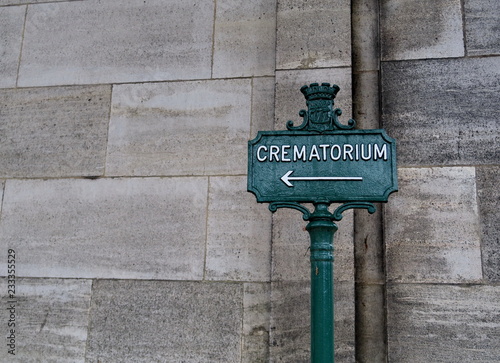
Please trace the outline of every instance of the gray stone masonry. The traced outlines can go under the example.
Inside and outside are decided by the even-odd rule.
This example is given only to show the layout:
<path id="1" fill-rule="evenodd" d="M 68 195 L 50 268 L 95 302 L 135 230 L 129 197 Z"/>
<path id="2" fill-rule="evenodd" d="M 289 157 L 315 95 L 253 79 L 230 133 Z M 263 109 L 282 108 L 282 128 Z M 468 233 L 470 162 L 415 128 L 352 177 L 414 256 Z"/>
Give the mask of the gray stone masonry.
<path id="1" fill-rule="evenodd" d="M 500 14 L 500 2 L 497 0 L 464 0 L 465 15 L 466 47 L 468 55 L 485 55 L 500 54 L 500 26 L 499 22 Z"/>
<path id="2" fill-rule="evenodd" d="M 65 363 L 69 362 L 84 363 L 87 337 L 92 281 L 81 279 L 41 279 L 17 278 L 14 304 L 15 326 L 10 327 L 14 330 L 15 342 L 15 355 L 7 354 L 7 345 L 3 344 L 0 353 L 0 362 L 13 363 L 31 363 L 44 362 Z M 7 325 L 11 312 L 6 308 L 12 305 L 6 295 L 7 289 L 7 279 L 0 279 L 0 286 L 2 293 L 2 307 L 0 316 L 5 325 L 2 334 L 4 343 L 9 331 Z M 24 251 L 16 248 L 16 260 L 22 260 Z M 2 257 L 6 257 L 6 250 L 2 249 Z"/>
<path id="3" fill-rule="evenodd" d="M 275 84 L 275 77 L 266 77 L 264 78 L 254 78 L 252 82 L 252 105 L 251 128 L 250 139 L 252 139 L 256 136 L 258 131 L 263 130 L 272 130 L 274 123 L 274 106 Z"/>
<path id="4" fill-rule="evenodd" d="M 269 351 L 269 324 L 271 311 L 270 298 L 270 284 L 250 283 L 244 283 L 243 310 L 243 328 L 242 363 L 268 363 L 270 358 Z"/>
<path id="5" fill-rule="evenodd" d="M 57 87 L 45 88 L 9 89 L 0 90 L 0 177 L 57 177 L 80 176 L 103 176 L 104 170 L 108 124 L 111 99 L 111 86 L 102 86 Z"/>
<path id="6" fill-rule="evenodd" d="M 481 167 L 477 168 L 477 184 L 480 216 L 482 229 L 482 249 L 483 269 L 485 280 L 492 282 L 500 282 L 500 217 L 499 213 L 500 191 L 498 184 L 500 177 L 500 165 L 488 167 Z"/>
<path id="7" fill-rule="evenodd" d="M 382 126 L 398 143 L 398 166 L 423 165 L 471 165 L 496 164 L 500 158 L 500 137 L 498 97 L 500 90 L 500 57 L 436 60 L 399 62 L 384 62 L 382 66 Z"/>
<path id="8" fill-rule="evenodd" d="M 389 361 L 401 363 L 430 362 L 450 363 L 463 362 L 493 363 L 498 361 L 500 349 L 500 313 L 498 307 L 498 302 L 500 298 L 500 287 L 496 286 L 464 285 L 443 285 L 397 284 L 388 286 L 388 337 Z"/>
<path id="9" fill-rule="evenodd" d="M 74 0 L 0 0 L 0 6 L 6 5 L 10 5 L 29 4 L 36 4 L 49 2 L 68 1 L 76 1 Z"/>
<path id="10" fill-rule="evenodd" d="M 21 49 L 22 34 L 24 22 L 24 16 L 26 11 L 26 7 L 22 6 L 16 7 L 4 7 L 0 8 L 0 87 L 15 87 L 17 80 L 17 72 L 19 61 L 19 57 Z"/>
<path id="11" fill-rule="evenodd" d="M 385 208 L 386 272 L 388 281 L 407 282 L 427 282 L 431 283 L 444 282 L 477 282 L 482 280 L 479 215 L 476 196 L 475 169 L 471 167 L 443 167 L 439 168 L 399 168 L 399 192 L 393 195 Z"/>
<path id="12" fill-rule="evenodd" d="M 211 280 L 252 281 L 270 281 L 271 251 L 271 214 L 266 205 L 256 203 L 253 194 L 241 192 L 246 189 L 246 176 L 238 177 L 211 177 L 209 181 L 209 198 L 207 236 L 207 249 L 205 278 Z"/>
<path id="13" fill-rule="evenodd" d="M 241 336 L 243 313 L 243 288 L 242 284 L 158 281 L 100 280 L 94 283 L 89 338 L 87 348 L 86 362 L 96 363 L 101 362 L 117 363 L 128 362 L 183 362 L 188 363 L 241 362 Z"/>
<path id="14" fill-rule="evenodd" d="M 214 46 L 213 78 L 224 78 L 248 76 L 255 76 L 274 75 L 275 65 L 276 21 L 276 0 L 218 0 L 216 12 Z"/>
<path id="15" fill-rule="evenodd" d="M 40 4 L 29 7 L 27 16 L 19 78 L 19 86 L 42 86 L 64 84 L 77 84 L 154 81 L 161 80 L 210 78 L 211 74 L 212 40 L 214 5 L 213 1 L 171 0 L 166 7 L 163 0 L 132 0 L 110 1 L 88 0 Z"/>
<path id="16" fill-rule="evenodd" d="M 392 60 L 459 57 L 464 56 L 464 48 L 461 0 L 382 0 L 380 24 L 381 28 L 381 44 L 382 60 Z"/>
<path id="17" fill-rule="evenodd" d="M 304 1 L 300 0 L 283 0 L 278 2 L 276 56 L 276 69 L 280 70 L 293 69 L 308 69 L 329 67 L 350 66 L 351 62 L 350 0 L 338 0 L 332 5 L 331 1 L 319 0 Z"/>
<path id="18" fill-rule="evenodd" d="M 360 129 L 383 127 L 397 141 L 399 188 L 374 216 L 363 210 L 346 212 L 334 239 L 335 363 L 494 363 L 500 358 L 500 187 L 500 0 L 0 0 L 0 292 L 0 336 L 8 337 L 8 248 L 16 250 L 16 356 L 9 356 L 5 344 L 0 349 L 1 363 L 131 363 L 310 363 L 310 241 L 300 212 L 282 208 L 273 214 L 246 189 L 248 142 L 261 130 L 285 130 L 288 119 L 300 126 L 299 110 L 307 108 L 300 86 L 326 81 L 341 87 L 334 104 L 343 111 L 339 121 L 345 125 L 352 116 Z"/>
<path id="19" fill-rule="evenodd" d="M 13 245 L 20 256 L 16 266 L 19 276 L 41 277 L 172 279 L 201 280 L 203 276 L 205 250 L 207 197 L 208 184 L 206 178 L 126 178 L 122 179 L 99 179 L 7 180 L 0 224 L 0 250 L 4 251 Z M 0 271 L 6 271 L 6 260 L 1 260 Z"/>
<path id="20" fill-rule="evenodd" d="M 250 79 L 237 79 L 235 80 L 220 80 L 119 85 L 114 87 L 109 134 L 106 174 L 111 176 L 158 175 L 193 175 L 242 174 L 246 173 L 246 165 L 247 141 L 250 137 L 251 101 L 252 88 Z"/>

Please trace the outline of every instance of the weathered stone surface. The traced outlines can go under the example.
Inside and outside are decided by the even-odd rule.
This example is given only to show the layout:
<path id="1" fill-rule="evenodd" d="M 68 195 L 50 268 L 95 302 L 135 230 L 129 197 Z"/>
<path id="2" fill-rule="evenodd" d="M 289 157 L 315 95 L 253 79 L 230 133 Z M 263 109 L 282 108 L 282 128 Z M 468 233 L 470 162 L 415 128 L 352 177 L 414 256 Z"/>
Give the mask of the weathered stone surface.
<path id="1" fill-rule="evenodd" d="M 360 72 L 354 75 L 353 76 L 353 116 L 356 122 L 356 129 L 376 129 L 380 128 L 379 122 L 380 114 L 380 102 L 379 83 L 380 71 L 371 71 L 369 72 Z"/>
<path id="2" fill-rule="evenodd" d="M 310 264 L 309 253 L 310 239 L 309 234 L 305 229 L 307 222 L 303 221 L 302 216 L 298 211 L 287 209 L 280 209 L 273 215 L 273 236 L 272 281 L 310 281 Z M 334 279 L 336 283 L 342 281 L 354 281 L 353 244 L 353 222 L 352 211 L 348 211 L 344 213 L 344 217 L 340 222 L 336 222 L 339 228 L 334 237 Z M 310 206 L 310 211 L 315 208 Z"/>
<path id="3" fill-rule="evenodd" d="M 258 131 L 265 130 L 273 130 L 274 120 L 274 105 L 275 83 L 275 78 L 265 77 L 267 78 L 254 78 L 252 86 L 252 112 L 251 139 L 256 136 Z"/>
<path id="4" fill-rule="evenodd" d="M 74 0 L 0 0 L 0 6 L 5 5 L 12 5 L 31 4 L 36 4 L 48 2 L 68 1 L 76 1 Z M 77 1 L 79 0 L 75 0 Z"/>
<path id="5" fill-rule="evenodd" d="M 353 0 L 351 4 L 352 38 L 352 66 L 357 72 L 368 71 L 378 71 L 380 64 L 380 52 L 379 48 L 380 44 L 379 20 L 380 6 L 378 0 Z"/>
<path id="6" fill-rule="evenodd" d="M 88 362 L 170 362 L 203 363 L 224 362 L 231 363 L 240 361 L 243 300 L 243 289 L 241 284 L 158 281 L 139 281 L 101 280 L 94 283 L 94 294 L 92 299 L 90 332 L 86 358 Z"/>
<path id="7" fill-rule="evenodd" d="M 251 88 L 251 81 L 247 79 L 231 80 L 137 84 L 115 86 L 113 90 L 113 101 L 110 124 L 106 174 L 115 176 L 130 175 L 184 175 L 245 174 L 247 154 L 248 140 L 250 132 Z"/>
<path id="8" fill-rule="evenodd" d="M 39 277 L 116 278 L 183 279 L 195 280 L 203 278 L 207 192 L 207 178 L 186 178 L 111 179 L 11 180 L 6 181 L 4 201 L 0 226 L 0 249 L 4 250 L 10 245 L 15 245 L 20 257 L 17 266 L 20 276 Z M 0 261 L 0 270 L 5 271 L 5 261 Z"/>
<path id="9" fill-rule="evenodd" d="M 500 27 L 499 23 L 500 13 L 500 2 L 496 0 L 464 0 L 465 20 L 466 46 L 468 55 L 479 55 L 500 54 Z"/>
<path id="10" fill-rule="evenodd" d="M 320 0 L 312 0 L 306 2 L 298 0 L 284 0 L 278 2 L 277 24 L 276 63 L 276 69 L 299 69 L 325 67 L 351 66 L 351 47 L 350 0 L 338 0 L 333 7 L 330 1 Z"/>
<path id="11" fill-rule="evenodd" d="M 3 201 L 4 192 L 5 180 L 1 180 L 0 178 L 0 200 Z M 0 216 L 1 218 L 2 206 L 3 202 L 0 202 Z"/>
<path id="12" fill-rule="evenodd" d="M 390 281 L 417 282 L 473 282 L 482 280 L 479 216 L 476 195 L 475 169 L 470 167 L 445 167 L 441 168 L 399 168 L 399 192 L 392 195 L 390 201 L 385 208 L 385 229 L 387 276 Z"/>
<path id="13" fill-rule="evenodd" d="M 304 85 L 308 85 L 311 83 L 321 83 L 326 82 L 339 85 L 340 89 L 335 100 L 335 107 L 341 108 L 343 113 L 339 120 L 345 124 L 351 116 L 352 111 L 351 102 L 352 104 L 351 68 L 335 68 L 331 69 L 298 70 L 292 71 L 282 71 L 276 72 L 276 77 L 275 116 L 276 120 L 275 125 L 275 130 L 281 130 L 286 129 L 286 122 L 293 119 L 295 127 L 302 123 L 302 118 L 298 116 L 300 109 L 307 109 L 305 98 L 299 89 Z"/>
<path id="14" fill-rule="evenodd" d="M 271 299 L 272 305 L 270 348 L 272 362 L 310 363 L 310 290 L 309 281 L 301 281 L 299 282 L 273 282 Z M 335 284 L 335 304 L 334 308 L 335 312 L 335 362 L 342 363 L 352 363 L 354 359 L 354 286 L 352 282 L 340 282 Z"/>
<path id="15" fill-rule="evenodd" d="M 453 363 L 458 361 L 491 363 L 497 361 L 500 354 L 500 314 L 498 308 L 498 302 L 500 298 L 500 286 L 469 286 L 437 285 L 397 284 L 388 286 L 388 333 L 389 361 L 403 363 L 426 362 L 446 362 Z"/>
<path id="16" fill-rule="evenodd" d="M 500 110 L 497 96 L 500 91 L 500 56 L 499 57 L 476 58 L 383 63 L 383 72 L 382 85 L 383 89 L 382 114 L 383 126 L 398 143 L 398 165 L 462 165 L 495 164 L 500 160 Z"/>
<path id="17" fill-rule="evenodd" d="M 273 75 L 275 67 L 276 21 L 276 0 L 218 0 L 217 4 L 215 26 L 213 78 Z"/>
<path id="18" fill-rule="evenodd" d="M 486 279 L 496 282 L 500 282 L 500 219 L 498 211 L 500 199 L 500 190 L 497 183 L 500 179 L 500 166 L 492 166 L 490 167 L 481 167 L 477 168 L 477 190 L 479 202 L 479 208 L 482 231 L 482 238 L 481 242 L 482 248 L 483 270 Z"/>
<path id="19" fill-rule="evenodd" d="M 19 79 L 19 84 L 23 86 L 42 86 L 47 85 L 134 82 L 164 80 L 209 78 L 211 73 L 211 61 L 214 5 L 212 1 L 173 0 L 166 6 L 163 0 L 127 0 L 116 2 L 90 0 L 86 1 L 41 4 L 30 7 L 27 17 Z"/>
<path id="20" fill-rule="evenodd" d="M 18 65 L 21 48 L 23 27 L 26 8 L 25 6 L 20 6 L 18 7 L 4 7 L 0 8 L 0 87 L 15 87 L 16 85 Z"/>
<path id="21" fill-rule="evenodd" d="M 379 284 L 357 283 L 355 289 L 355 326 L 356 358 L 358 362 L 387 362 L 386 327 L 386 301 L 385 284 Z"/>
<path id="22" fill-rule="evenodd" d="M 62 87 L 0 90 L 0 156 L 0 177 L 51 177 L 74 176 L 99 176 L 103 174 L 104 169 L 111 90 L 111 86 L 85 86 L 81 87 Z"/>
<path id="23" fill-rule="evenodd" d="M 246 176 L 238 177 L 210 177 L 208 216 L 207 243 L 206 272 L 206 278 L 212 280 L 263 281 L 270 281 L 271 235 L 271 214 L 266 205 L 256 203 L 254 194 L 246 192 Z"/>
<path id="24" fill-rule="evenodd" d="M 9 335 L 10 329 L 14 329 L 15 341 L 15 355 L 8 354 L 7 346 L 3 344 L 0 360 L 4 362 L 34 363 L 39 362 L 52 362 L 56 363 L 71 362 L 85 362 L 85 349 L 86 345 L 92 282 L 88 280 L 56 279 L 38 279 L 16 278 L 16 292 L 14 302 L 6 296 L 7 290 L 7 282 L 4 277 L 0 282 L 0 286 L 2 290 L 2 299 L 1 320 L 5 323 L 4 334 L 5 338 Z M 7 310 L 14 304 L 14 320 L 15 326 L 8 327 L 7 323 L 11 316 L 11 311 Z M 18 249 L 16 255 L 16 262 L 24 259 L 26 251 Z"/>
<path id="25" fill-rule="evenodd" d="M 245 283 L 244 288 L 243 307 L 244 305 L 243 316 L 243 335 L 242 358 L 242 363 L 269 363 L 269 335 L 270 313 L 271 309 L 270 302 L 270 284 Z"/>
<path id="26" fill-rule="evenodd" d="M 459 57 L 464 55 L 464 46 L 461 5 L 461 0 L 422 0 L 418 1 L 408 0 L 381 0 L 381 40 L 382 60 L 393 60 L 452 57 Z"/>

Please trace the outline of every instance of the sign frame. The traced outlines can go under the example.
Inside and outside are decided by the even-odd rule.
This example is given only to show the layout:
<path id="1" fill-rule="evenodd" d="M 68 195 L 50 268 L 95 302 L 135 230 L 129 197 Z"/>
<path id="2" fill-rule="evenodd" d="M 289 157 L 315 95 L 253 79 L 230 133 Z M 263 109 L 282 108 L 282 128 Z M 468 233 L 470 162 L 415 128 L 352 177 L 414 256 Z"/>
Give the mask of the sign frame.
<path id="1" fill-rule="evenodd" d="M 398 190 L 396 158 L 396 142 L 382 129 L 373 129 L 369 130 L 332 130 L 321 132 L 280 130 L 276 131 L 259 131 L 256 137 L 248 142 L 248 169 L 247 190 L 255 195 L 259 203 L 288 202 L 313 203 L 319 200 L 325 200 L 330 203 L 359 202 L 386 202 L 390 194 Z M 268 149 L 266 139 L 272 140 L 276 144 L 290 146 L 290 153 L 294 151 L 292 147 L 298 143 L 307 147 L 306 142 L 312 140 L 322 140 L 322 150 L 316 150 L 312 160 L 295 162 L 287 153 L 288 160 L 284 161 L 276 161 L 277 154 L 270 156 L 275 158 L 274 162 L 269 162 L 269 155 L 263 156 L 262 151 Z M 385 152 L 386 160 L 365 160 L 375 158 L 376 150 L 374 145 L 377 140 L 387 145 Z M 342 145 L 348 145 L 349 138 L 358 142 L 357 150 L 351 149 L 345 160 L 341 157 Z M 375 164 L 383 164 L 383 169 L 369 175 L 371 167 L 375 165 L 380 169 L 380 165 Z M 308 164 L 317 174 L 318 170 L 323 175 L 316 175 L 307 172 Z M 292 179 L 304 185 L 299 188 L 290 183 Z M 360 183 L 366 183 L 367 177 L 370 181 L 367 186 L 360 188 Z M 342 191 L 335 192 L 335 185 L 341 186 Z M 297 174 L 293 167 L 298 167 L 303 174 Z M 378 188 L 382 182 L 386 184 L 375 192 L 372 188 Z M 364 152 L 365 159 L 360 158 L 361 150 Z M 259 158 L 267 157 L 267 162 L 262 162 Z M 354 169 L 355 175 L 350 175 L 349 169 Z M 358 149 L 361 141 L 366 143 L 361 145 L 362 150 Z M 354 190 L 349 190 L 350 185 L 355 185 Z M 363 165 L 369 170 L 363 172 Z M 338 144 L 332 144 L 333 140 L 337 140 Z M 329 144 L 324 140 L 332 140 Z M 329 150 L 326 145 L 333 148 Z M 336 146 L 337 150 L 332 149 Z M 368 193 L 367 188 L 371 189 Z"/>

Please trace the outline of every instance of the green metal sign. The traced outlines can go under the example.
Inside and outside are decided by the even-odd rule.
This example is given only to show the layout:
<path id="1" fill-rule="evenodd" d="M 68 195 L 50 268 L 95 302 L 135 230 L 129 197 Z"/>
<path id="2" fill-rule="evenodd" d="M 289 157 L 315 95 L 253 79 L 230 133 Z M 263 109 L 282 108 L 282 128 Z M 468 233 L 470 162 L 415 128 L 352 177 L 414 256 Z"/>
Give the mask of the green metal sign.
<path id="1" fill-rule="evenodd" d="M 249 142 L 248 167 L 248 190 L 256 195 L 258 202 L 313 202 L 319 199 L 335 202 L 362 201 L 379 202 L 387 201 L 389 194 L 397 190 L 396 154 L 395 143 L 383 130 L 340 130 L 320 133 L 312 133 L 308 131 L 260 131 L 255 139 Z"/>
<path id="2" fill-rule="evenodd" d="M 355 120 L 349 120 L 347 125 L 341 124 L 338 119 L 342 110 L 333 107 L 333 101 L 340 88 L 335 85 L 314 83 L 309 86 L 302 86 L 301 91 L 305 96 L 308 110 L 301 110 L 298 114 L 304 118 L 301 126 L 294 126 L 292 121 L 288 121 L 286 131 L 259 131 L 257 137 L 249 142 L 248 165 L 248 191 L 254 193 L 258 202 L 270 202 L 269 208 L 273 213 L 279 208 L 293 208 L 303 213 L 303 219 L 309 221 L 306 228 L 310 235 L 311 287 L 311 363 L 334 363 L 333 270 L 333 239 L 338 226 L 333 222 L 342 220 L 342 212 L 352 208 L 366 208 L 370 214 L 376 211 L 372 202 L 386 202 L 391 193 L 397 191 L 396 144 L 382 129 L 368 130 L 354 130 Z M 342 203 L 332 214 L 328 208 L 333 201 Z M 314 206 L 313 213 L 300 203 L 311 202 Z"/>

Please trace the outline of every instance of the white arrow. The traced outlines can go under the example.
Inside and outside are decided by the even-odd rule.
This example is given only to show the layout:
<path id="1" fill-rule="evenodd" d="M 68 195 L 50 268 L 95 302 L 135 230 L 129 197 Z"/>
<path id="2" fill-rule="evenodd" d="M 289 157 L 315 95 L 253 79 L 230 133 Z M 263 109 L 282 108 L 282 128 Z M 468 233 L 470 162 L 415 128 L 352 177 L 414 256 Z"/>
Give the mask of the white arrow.
<path id="1" fill-rule="evenodd" d="M 361 181 L 364 179 L 361 177 L 293 177 L 289 176 L 294 172 L 292 171 L 288 171 L 287 173 L 280 178 L 288 187 L 293 187 L 293 185 L 290 181 L 294 180 L 297 181 Z"/>

